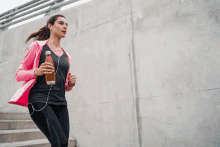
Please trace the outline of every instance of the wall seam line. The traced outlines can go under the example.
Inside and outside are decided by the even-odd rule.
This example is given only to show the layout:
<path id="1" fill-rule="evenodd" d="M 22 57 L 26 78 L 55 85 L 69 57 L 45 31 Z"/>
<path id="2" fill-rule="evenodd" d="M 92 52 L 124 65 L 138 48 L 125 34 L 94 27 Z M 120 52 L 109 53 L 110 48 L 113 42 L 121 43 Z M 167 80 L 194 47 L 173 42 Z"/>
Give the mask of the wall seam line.
<path id="1" fill-rule="evenodd" d="M 141 131 L 140 124 L 140 118 L 138 100 L 139 95 L 138 92 L 138 83 L 137 76 L 136 63 L 135 52 L 134 31 L 134 23 L 132 15 L 132 0 L 130 0 L 130 6 L 131 10 L 130 13 L 131 27 L 132 31 L 131 40 L 131 48 L 130 53 L 132 54 L 130 58 L 131 62 L 132 79 L 133 83 L 133 92 L 134 90 L 133 99 L 133 105 L 135 113 L 134 119 L 136 119 L 136 124 L 135 129 L 136 129 L 135 133 L 138 133 L 135 136 L 135 140 L 137 139 L 138 144 L 135 144 L 139 147 L 142 147 Z"/>

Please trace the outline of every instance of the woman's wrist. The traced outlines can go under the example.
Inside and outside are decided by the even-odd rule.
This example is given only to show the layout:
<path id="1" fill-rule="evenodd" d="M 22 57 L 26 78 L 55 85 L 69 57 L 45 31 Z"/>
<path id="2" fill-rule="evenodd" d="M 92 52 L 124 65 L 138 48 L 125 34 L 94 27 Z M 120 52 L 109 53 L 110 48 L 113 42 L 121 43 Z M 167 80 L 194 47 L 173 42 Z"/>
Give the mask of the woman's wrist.
<path id="1" fill-rule="evenodd" d="M 71 87 L 75 86 L 75 83 L 71 84 L 69 83 L 67 84 Z"/>
<path id="2" fill-rule="evenodd" d="M 37 74 L 37 69 L 34 70 L 34 74 L 37 78 L 38 75 Z"/>

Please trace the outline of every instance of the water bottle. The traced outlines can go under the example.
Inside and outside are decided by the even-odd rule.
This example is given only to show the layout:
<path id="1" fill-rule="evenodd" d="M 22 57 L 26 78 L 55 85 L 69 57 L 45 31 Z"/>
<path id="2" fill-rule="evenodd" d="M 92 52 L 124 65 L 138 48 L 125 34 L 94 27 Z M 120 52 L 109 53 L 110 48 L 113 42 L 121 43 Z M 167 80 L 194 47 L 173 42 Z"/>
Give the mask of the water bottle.
<path id="1" fill-rule="evenodd" d="M 55 71 L 53 71 L 52 74 L 45 74 L 45 77 L 47 85 L 55 85 L 56 81 L 55 75 Z M 51 51 L 46 51 L 45 53 L 46 57 L 45 62 L 51 62 L 53 65 L 54 67 L 54 63 L 53 60 L 51 56 Z"/>

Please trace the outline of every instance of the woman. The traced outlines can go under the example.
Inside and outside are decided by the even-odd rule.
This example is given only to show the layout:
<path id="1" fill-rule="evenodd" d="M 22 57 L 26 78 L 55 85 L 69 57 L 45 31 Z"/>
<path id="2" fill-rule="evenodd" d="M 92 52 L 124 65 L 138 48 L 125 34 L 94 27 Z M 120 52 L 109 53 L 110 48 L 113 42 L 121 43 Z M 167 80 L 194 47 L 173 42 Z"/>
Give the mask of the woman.
<path id="1" fill-rule="evenodd" d="M 20 68 L 16 73 L 16 77 L 17 81 L 30 81 L 34 79 L 34 81 L 28 89 L 23 95 L 28 94 L 28 108 L 32 119 L 39 128 L 45 135 L 51 144 L 52 147 L 68 147 L 69 129 L 69 116 L 67 106 L 67 102 L 65 98 L 65 91 L 70 91 L 73 86 L 75 86 L 76 80 L 76 76 L 69 73 L 70 64 L 70 57 L 67 52 L 64 51 L 60 45 L 60 40 L 65 37 L 67 30 L 67 23 L 63 15 L 55 15 L 50 17 L 46 25 L 37 32 L 33 33 L 27 38 L 26 42 L 28 42 L 31 38 L 35 38 L 35 42 L 27 49 L 27 52 L 25 57 Z M 45 79 L 45 74 L 50 74 L 55 71 L 56 85 L 47 85 Z M 51 55 L 54 63 L 54 68 L 51 62 L 45 62 L 45 51 L 51 51 Z M 38 68 L 34 69 L 33 68 L 38 64 Z"/>

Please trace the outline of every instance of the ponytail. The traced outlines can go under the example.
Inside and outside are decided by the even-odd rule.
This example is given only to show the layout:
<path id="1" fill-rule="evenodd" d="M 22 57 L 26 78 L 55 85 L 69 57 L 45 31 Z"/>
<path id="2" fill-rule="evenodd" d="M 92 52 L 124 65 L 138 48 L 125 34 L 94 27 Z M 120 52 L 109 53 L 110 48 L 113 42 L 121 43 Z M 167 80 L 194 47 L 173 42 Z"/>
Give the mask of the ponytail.
<path id="1" fill-rule="evenodd" d="M 50 30 L 47 26 L 46 24 L 45 26 L 41 28 L 38 32 L 35 32 L 30 35 L 25 42 L 26 44 L 31 38 L 35 38 L 35 40 L 45 40 L 49 39 L 50 35 Z"/>
<path id="2" fill-rule="evenodd" d="M 47 24 L 47 25 L 46 25 L 43 27 L 37 32 L 32 33 L 27 39 L 25 43 L 27 43 L 31 38 L 35 38 L 35 40 L 46 40 L 50 38 L 50 29 L 48 27 L 48 24 L 55 25 L 54 24 L 58 17 L 61 17 L 66 18 L 62 15 L 58 14 L 53 16 L 52 16 L 48 19 Z"/>

